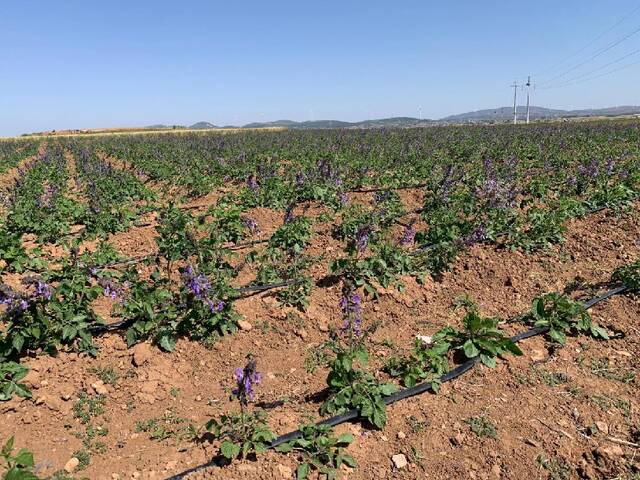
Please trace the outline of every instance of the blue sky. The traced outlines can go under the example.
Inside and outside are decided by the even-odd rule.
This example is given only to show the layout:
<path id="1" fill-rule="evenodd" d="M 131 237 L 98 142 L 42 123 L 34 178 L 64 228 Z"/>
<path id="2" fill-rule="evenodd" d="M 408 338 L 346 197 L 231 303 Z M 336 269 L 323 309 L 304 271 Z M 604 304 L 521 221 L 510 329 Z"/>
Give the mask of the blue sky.
<path id="1" fill-rule="evenodd" d="M 599 35 L 639 5 L 639 0 L 539 0 L 531 2 L 461 0 L 457 1 L 255 1 L 117 1 L 97 2 L 69 0 L 61 1 L 4 1 L 0 15 L 0 136 L 50 129 L 138 126 L 156 123 L 188 124 L 203 120 L 220 125 L 287 118 L 295 120 L 318 119 L 356 120 L 394 116 L 417 116 L 417 106 L 422 104 L 423 118 L 435 118 L 470 110 L 508 105 L 511 101 L 510 83 L 531 73 L 547 73 L 533 80 L 540 84 L 640 26 L 640 10 L 563 65 L 549 69 Z M 640 103 L 640 64 L 611 75 L 566 87 L 534 91 L 532 104 L 557 108 L 583 108 Z M 561 83 L 640 48 L 640 33 L 554 82 Z M 622 66 L 640 60 L 640 53 L 611 67 Z"/>

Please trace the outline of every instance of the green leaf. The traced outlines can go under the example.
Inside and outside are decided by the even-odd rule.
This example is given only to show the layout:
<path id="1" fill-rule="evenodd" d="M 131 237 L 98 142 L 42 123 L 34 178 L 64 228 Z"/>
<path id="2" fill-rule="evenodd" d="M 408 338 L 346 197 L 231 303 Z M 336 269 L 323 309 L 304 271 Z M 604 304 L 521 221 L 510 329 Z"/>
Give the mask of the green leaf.
<path id="1" fill-rule="evenodd" d="M 24 338 L 21 334 L 17 334 L 13 336 L 12 341 L 12 345 L 16 352 L 19 353 L 21 352 L 24 345 Z"/>
<path id="2" fill-rule="evenodd" d="M 386 413 L 384 407 L 382 408 L 374 408 L 373 415 L 369 420 L 371 421 L 373 425 L 380 429 L 384 427 L 386 423 Z"/>
<path id="3" fill-rule="evenodd" d="M 275 449 L 278 452 L 283 453 L 287 453 L 293 450 L 293 445 L 289 442 L 276 446 Z"/>
<path id="4" fill-rule="evenodd" d="M 549 332 L 549 337 L 553 340 L 562 345 L 564 345 L 566 341 L 566 335 L 562 332 L 555 329 L 551 329 Z"/>
<path id="5" fill-rule="evenodd" d="M 18 454 L 14 459 L 16 463 L 20 466 L 25 467 L 33 467 L 34 463 L 33 454 L 25 449 L 21 449 Z"/>
<path id="6" fill-rule="evenodd" d="M 603 339 L 608 340 L 609 338 L 607 331 L 602 327 L 597 325 L 595 325 L 591 327 L 591 332 L 594 337 L 599 337 Z"/>
<path id="7" fill-rule="evenodd" d="M 357 467 L 357 463 L 353 457 L 349 455 L 346 455 L 342 457 L 343 462 L 348 466 L 352 468 L 356 468 Z"/>
<path id="8" fill-rule="evenodd" d="M 306 462 L 299 465 L 296 472 L 296 476 L 297 480 L 305 480 L 310 472 L 310 465 Z"/>
<path id="9" fill-rule="evenodd" d="M 522 356 L 523 354 L 522 350 L 519 348 L 517 344 L 510 340 L 508 340 L 505 344 L 504 346 L 508 351 L 517 356 Z"/>
<path id="10" fill-rule="evenodd" d="M 353 435 L 349 433 L 346 433 L 339 436 L 336 441 L 337 444 L 346 445 L 352 443 L 354 439 Z"/>
<path id="11" fill-rule="evenodd" d="M 12 452 L 14 444 L 14 440 L 15 440 L 14 436 L 10 436 L 4 445 L 2 449 L 2 456 L 7 456 Z"/>
<path id="12" fill-rule="evenodd" d="M 397 386 L 391 383 L 386 383 L 381 385 L 380 386 L 380 391 L 382 395 L 387 396 L 391 395 L 397 391 Z"/>
<path id="13" fill-rule="evenodd" d="M 480 359 L 483 364 L 490 368 L 495 368 L 496 366 L 496 362 L 495 358 L 484 354 L 480 354 Z"/>
<path id="14" fill-rule="evenodd" d="M 239 454 L 241 450 L 240 445 L 235 444 L 229 441 L 223 441 L 220 447 L 220 450 L 223 456 L 228 459 L 231 460 L 235 459 Z"/>
<path id="15" fill-rule="evenodd" d="M 463 350 L 467 358 L 473 358 L 479 355 L 479 351 L 475 345 L 471 340 L 467 340 L 463 345 Z"/>
<path id="16" fill-rule="evenodd" d="M 32 394 L 30 390 L 28 388 L 21 384 L 13 383 L 13 389 L 18 396 L 25 398 L 31 398 Z"/>
<path id="17" fill-rule="evenodd" d="M 168 352 L 172 352 L 175 347 L 176 342 L 176 338 L 173 336 L 169 334 L 163 334 L 159 339 L 159 346 L 164 350 Z"/>

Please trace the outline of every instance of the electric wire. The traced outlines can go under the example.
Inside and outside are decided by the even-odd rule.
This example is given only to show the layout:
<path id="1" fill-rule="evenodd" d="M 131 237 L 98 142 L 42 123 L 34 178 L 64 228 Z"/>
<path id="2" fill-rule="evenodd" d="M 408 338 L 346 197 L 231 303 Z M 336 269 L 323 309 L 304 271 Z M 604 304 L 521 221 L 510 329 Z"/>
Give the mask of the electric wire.
<path id="1" fill-rule="evenodd" d="M 567 74 L 583 66 L 598 57 L 614 48 L 618 45 L 635 35 L 640 33 L 640 27 L 638 27 L 631 32 L 613 42 L 612 42 L 605 47 L 597 51 L 589 57 L 548 80 L 541 82 L 541 86 L 546 86 L 551 83 L 563 77 Z"/>
<path id="2" fill-rule="evenodd" d="M 578 50 L 571 54 L 565 57 L 560 61 L 556 63 L 550 67 L 543 70 L 534 75 L 535 77 L 543 76 L 547 72 L 555 70 L 556 68 L 583 52 L 621 24 L 640 10 L 640 3 L 628 13 L 610 27 L 601 33 L 591 40 Z"/>

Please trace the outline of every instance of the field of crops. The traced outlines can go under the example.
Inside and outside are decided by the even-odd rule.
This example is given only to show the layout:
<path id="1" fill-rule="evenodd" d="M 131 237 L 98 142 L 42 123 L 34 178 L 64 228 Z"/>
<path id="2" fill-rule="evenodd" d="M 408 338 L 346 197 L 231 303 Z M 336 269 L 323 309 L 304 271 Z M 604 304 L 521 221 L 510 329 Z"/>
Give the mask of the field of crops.
<path id="1" fill-rule="evenodd" d="M 0 142 L 0 441 L 8 479 L 319 478 L 461 478 L 640 479 L 640 415 L 638 411 L 640 244 L 640 122 L 628 121 L 362 130 L 258 131 L 63 137 Z"/>

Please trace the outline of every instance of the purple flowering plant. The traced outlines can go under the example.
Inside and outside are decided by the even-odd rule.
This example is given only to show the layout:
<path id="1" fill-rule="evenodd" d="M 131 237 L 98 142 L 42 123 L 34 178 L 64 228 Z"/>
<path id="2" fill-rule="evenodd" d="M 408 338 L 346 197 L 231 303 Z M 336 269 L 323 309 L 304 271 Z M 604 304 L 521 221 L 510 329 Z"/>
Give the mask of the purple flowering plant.
<path id="1" fill-rule="evenodd" d="M 27 351 L 40 349 L 54 353 L 62 344 L 75 345 L 79 350 L 91 353 L 95 352 L 88 329 L 94 317 L 83 314 L 89 308 L 89 304 L 78 300 L 68 288 L 71 283 L 68 279 L 60 281 L 56 278 L 57 284 L 55 289 L 49 281 L 41 277 L 29 277 L 22 278 L 23 289 L 19 292 L 5 285 L 0 286 L 0 304 L 6 306 L 1 318 L 7 326 L 4 333 L 6 341 L 0 347 L 0 357 L 18 356 Z"/>
<path id="2" fill-rule="evenodd" d="M 214 340 L 221 335 L 236 331 L 238 317 L 232 306 L 232 299 L 235 294 L 233 290 L 226 282 L 226 278 L 207 275 L 198 271 L 189 264 L 182 271 L 182 286 L 179 297 L 176 301 L 180 306 L 178 314 L 179 322 L 176 328 L 176 334 L 182 332 L 195 340 Z"/>
<path id="3" fill-rule="evenodd" d="M 337 414 L 353 408 L 358 409 L 361 416 L 377 428 L 382 428 L 386 422 L 386 408 L 383 397 L 392 394 L 396 389 L 395 385 L 380 382 L 366 368 L 369 360 L 369 356 L 365 343 L 366 332 L 363 328 L 362 308 L 361 297 L 350 283 L 346 282 L 343 287 L 343 295 L 338 303 L 343 319 L 339 332 L 333 332 L 331 340 L 326 344 L 334 352 L 334 358 L 329 361 L 330 370 L 326 380 L 330 393 L 329 397 L 321 407 L 321 414 Z"/>
<path id="4" fill-rule="evenodd" d="M 218 419 L 214 418 L 208 421 L 205 427 L 207 431 L 211 432 L 216 439 L 221 441 L 220 446 L 220 454 L 229 461 L 238 457 L 245 458 L 250 454 L 263 453 L 275 436 L 271 431 L 266 421 L 265 411 L 258 409 L 248 412 L 249 403 L 254 400 L 255 392 L 261 381 L 262 375 L 257 369 L 257 362 L 252 355 L 248 355 L 245 366 L 236 368 L 234 372 L 234 387 L 231 393 L 231 399 L 238 401 L 240 409 L 238 413 L 223 415 Z"/>

